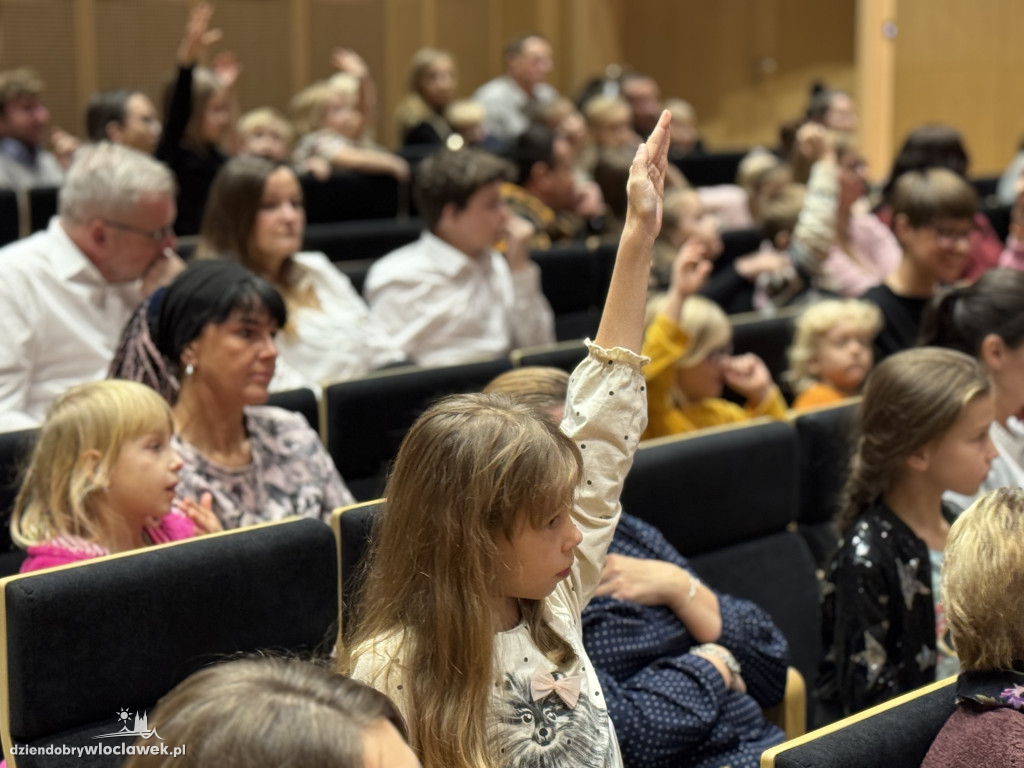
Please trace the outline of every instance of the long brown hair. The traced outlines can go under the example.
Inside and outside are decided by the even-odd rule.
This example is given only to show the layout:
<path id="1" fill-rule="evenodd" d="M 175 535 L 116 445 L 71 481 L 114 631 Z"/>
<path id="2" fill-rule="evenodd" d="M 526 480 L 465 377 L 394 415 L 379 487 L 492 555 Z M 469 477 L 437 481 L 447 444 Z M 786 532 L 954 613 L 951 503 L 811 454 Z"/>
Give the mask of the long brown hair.
<path id="1" fill-rule="evenodd" d="M 416 672 L 404 675 L 413 745 L 426 766 L 471 768 L 497 764 L 487 734 L 494 667 L 495 599 L 499 592 L 501 562 L 495 542 L 501 536 L 511 539 L 520 524 L 539 525 L 557 505 L 570 505 L 583 468 L 579 449 L 554 423 L 502 394 L 450 396 L 433 406 L 416 422 L 403 442 L 386 488 L 387 505 L 376 524 L 364 591 L 355 612 L 354 629 L 347 645 L 339 640 L 339 667 L 348 674 L 361 654 L 372 652 L 373 641 L 389 636 L 400 637 L 401 661 L 393 656 L 388 668 Z M 576 659 L 572 647 L 549 626 L 544 616 L 544 601 L 519 600 L 521 612 L 534 642 L 548 658 L 560 665 Z"/>
<path id="2" fill-rule="evenodd" d="M 837 519 L 840 531 L 845 533 L 864 510 L 883 496 L 899 478 L 904 461 L 916 451 L 945 434 L 955 423 L 969 403 L 990 392 L 990 383 L 984 370 L 974 358 L 957 351 L 928 347 L 902 351 L 886 359 L 876 367 L 868 377 L 859 414 L 859 439 Z"/>

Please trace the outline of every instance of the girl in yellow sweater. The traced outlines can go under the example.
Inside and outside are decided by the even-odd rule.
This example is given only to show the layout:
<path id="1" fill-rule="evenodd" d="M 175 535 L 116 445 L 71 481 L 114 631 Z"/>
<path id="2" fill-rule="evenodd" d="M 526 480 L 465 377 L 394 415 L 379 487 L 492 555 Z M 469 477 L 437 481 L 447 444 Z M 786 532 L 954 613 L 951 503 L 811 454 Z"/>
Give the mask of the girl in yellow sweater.
<path id="1" fill-rule="evenodd" d="M 648 388 L 649 422 L 644 438 L 653 438 L 733 423 L 764 415 L 780 419 L 786 416 L 786 404 L 763 361 L 754 354 L 732 356 L 732 330 L 726 315 L 715 303 L 696 294 L 712 266 L 704 257 L 704 246 L 692 238 L 682 248 L 673 266 L 668 294 L 651 306 L 653 316 L 646 329 L 643 354 L 652 359 L 644 370 Z M 720 397 L 725 384 L 748 399 L 746 405 L 741 407 Z"/>

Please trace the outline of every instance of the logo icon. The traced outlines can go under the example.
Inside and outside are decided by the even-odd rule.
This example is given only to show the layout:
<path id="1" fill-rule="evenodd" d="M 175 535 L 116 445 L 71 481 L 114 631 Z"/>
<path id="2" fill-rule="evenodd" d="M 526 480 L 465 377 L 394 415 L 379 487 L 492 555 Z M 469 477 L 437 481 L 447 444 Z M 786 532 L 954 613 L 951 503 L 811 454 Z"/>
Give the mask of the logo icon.
<path id="1" fill-rule="evenodd" d="M 128 735 L 140 736 L 145 739 L 155 737 L 162 741 L 164 739 L 158 735 L 155 728 L 151 729 L 148 726 L 148 715 L 147 711 L 143 711 L 141 715 L 136 711 L 133 724 L 130 728 L 129 723 L 131 716 L 127 709 L 123 708 L 118 710 L 117 715 L 118 722 L 122 724 L 122 728 L 119 732 L 97 735 L 92 737 L 93 739 L 116 738 L 122 738 Z"/>

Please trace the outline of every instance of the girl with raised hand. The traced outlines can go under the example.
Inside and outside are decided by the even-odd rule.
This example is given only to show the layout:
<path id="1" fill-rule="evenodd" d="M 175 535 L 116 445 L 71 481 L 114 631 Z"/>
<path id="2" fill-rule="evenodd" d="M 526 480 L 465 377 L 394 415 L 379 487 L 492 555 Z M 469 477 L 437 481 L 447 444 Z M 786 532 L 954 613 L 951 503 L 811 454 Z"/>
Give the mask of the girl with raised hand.
<path id="1" fill-rule="evenodd" d="M 210 509 L 209 497 L 201 505 L 189 500 L 174 500 L 182 459 L 170 444 L 173 427 L 170 408 L 158 394 L 144 385 L 125 381 L 100 381 L 76 385 L 55 401 L 47 415 L 11 517 L 11 539 L 29 552 L 20 570 L 26 572 L 190 537 L 221 529 Z"/>
<path id="2" fill-rule="evenodd" d="M 953 514 L 941 501 L 944 491 L 973 494 L 986 476 L 995 451 L 988 432 L 994 411 L 988 378 L 975 359 L 956 351 L 926 347 L 908 350 L 887 358 L 869 376 L 863 395 L 859 421 L 859 440 L 837 521 L 843 539 L 825 574 L 823 613 L 823 659 L 818 695 L 829 716 L 848 715 L 957 672 L 958 664 L 947 634 L 939 578 L 945 545 Z"/>
<path id="3" fill-rule="evenodd" d="M 600 328 L 589 355 L 572 376 L 562 430 L 534 410 L 499 395 L 460 396 L 439 402 L 416 422 L 401 447 L 386 491 L 387 503 L 376 525 L 366 584 L 355 614 L 354 626 L 339 645 L 340 669 L 390 695 L 410 722 L 411 742 L 425 765 L 452 768 L 541 765 L 621 766 L 621 757 L 598 680 L 582 646 L 580 612 L 598 586 L 604 557 L 619 515 L 619 493 L 645 422 L 644 382 L 640 371 L 644 302 L 654 239 L 660 226 L 670 120 L 666 112 L 648 143 L 638 149 L 629 180 L 629 211 Z"/>

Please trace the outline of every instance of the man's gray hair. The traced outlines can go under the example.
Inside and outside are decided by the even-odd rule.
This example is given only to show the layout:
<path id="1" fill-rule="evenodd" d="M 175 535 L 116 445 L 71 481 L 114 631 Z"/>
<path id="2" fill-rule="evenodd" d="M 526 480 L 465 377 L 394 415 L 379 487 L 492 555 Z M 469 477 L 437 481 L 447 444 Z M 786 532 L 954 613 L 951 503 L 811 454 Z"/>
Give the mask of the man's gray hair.
<path id="1" fill-rule="evenodd" d="M 175 181 L 168 168 L 147 155 L 119 144 L 103 142 L 84 146 L 77 151 L 59 195 L 59 215 L 66 223 L 84 225 L 96 218 L 117 217 L 135 205 L 143 198 L 169 196 L 173 198 L 175 194 Z"/>

